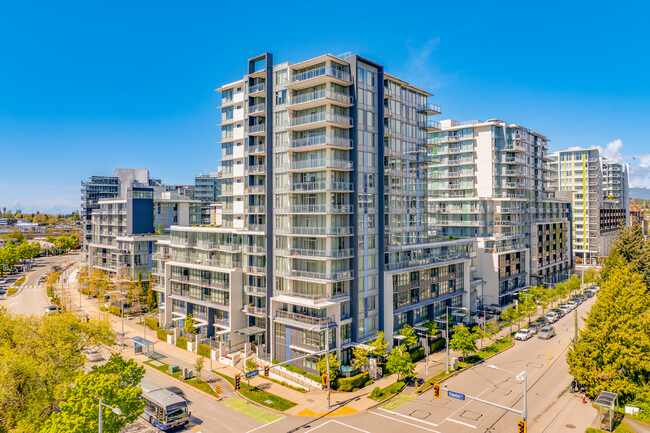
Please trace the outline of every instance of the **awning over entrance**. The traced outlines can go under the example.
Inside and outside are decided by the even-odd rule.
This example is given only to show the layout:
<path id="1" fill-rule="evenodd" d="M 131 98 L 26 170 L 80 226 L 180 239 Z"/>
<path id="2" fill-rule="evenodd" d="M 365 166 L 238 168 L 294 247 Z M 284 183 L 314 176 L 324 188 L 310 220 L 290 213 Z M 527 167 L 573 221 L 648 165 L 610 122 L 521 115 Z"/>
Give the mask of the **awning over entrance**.
<path id="1" fill-rule="evenodd" d="M 266 332 L 265 331 L 265 329 L 260 327 L 253 326 L 241 329 L 235 331 L 236 333 L 247 336 L 252 336 Z"/>

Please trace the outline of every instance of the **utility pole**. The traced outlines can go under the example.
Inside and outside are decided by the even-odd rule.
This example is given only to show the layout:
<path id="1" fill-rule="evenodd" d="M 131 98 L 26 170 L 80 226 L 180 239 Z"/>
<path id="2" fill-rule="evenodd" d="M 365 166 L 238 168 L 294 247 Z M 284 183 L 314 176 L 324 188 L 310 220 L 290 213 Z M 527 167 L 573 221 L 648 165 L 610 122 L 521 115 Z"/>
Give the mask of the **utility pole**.
<path id="1" fill-rule="evenodd" d="M 447 365 L 446 372 L 448 375 L 449 371 L 449 306 L 446 306 L 446 314 L 445 318 L 446 326 L 446 331 L 445 335 L 446 339 L 446 359 Z"/>

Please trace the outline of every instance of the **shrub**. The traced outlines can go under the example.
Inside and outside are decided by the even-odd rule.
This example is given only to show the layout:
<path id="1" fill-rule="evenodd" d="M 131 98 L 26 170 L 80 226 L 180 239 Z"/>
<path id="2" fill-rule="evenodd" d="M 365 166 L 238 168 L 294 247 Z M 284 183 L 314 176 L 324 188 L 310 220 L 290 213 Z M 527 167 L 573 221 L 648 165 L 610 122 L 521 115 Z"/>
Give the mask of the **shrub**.
<path id="1" fill-rule="evenodd" d="M 183 349 L 187 350 L 187 343 L 191 341 L 186 338 L 182 337 L 178 337 L 176 342 L 176 346 Z"/>
<path id="2" fill-rule="evenodd" d="M 120 307 L 114 306 L 112 305 L 108 307 L 108 309 L 109 313 L 114 315 L 119 316 L 121 315 L 121 311 Z"/>
<path id="3" fill-rule="evenodd" d="M 292 365 L 286 365 L 285 368 L 290 371 L 293 372 L 303 375 L 306 375 L 307 373 L 306 371 L 298 367 L 296 367 Z"/>
<path id="4" fill-rule="evenodd" d="M 209 345 L 201 344 L 199 344 L 197 350 L 197 354 L 205 357 L 210 358 L 211 353 L 211 349 Z"/>
<path id="5" fill-rule="evenodd" d="M 164 341 L 167 341 L 167 336 L 172 334 L 162 329 L 157 329 L 157 338 Z"/>
<path id="6" fill-rule="evenodd" d="M 145 320 L 145 325 L 154 330 L 158 328 L 159 326 L 159 322 L 157 319 L 146 317 Z"/>
<path id="7" fill-rule="evenodd" d="M 318 383 L 320 383 L 322 379 L 322 377 L 314 374 L 309 373 L 305 373 L 304 376 Z"/>
<path id="8" fill-rule="evenodd" d="M 411 362 L 416 362 L 424 358 L 425 354 L 424 353 L 424 349 L 425 348 L 421 347 L 409 353 L 411 358 Z"/>
<path id="9" fill-rule="evenodd" d="M 338 384 L 338 390 L 345 392 L 354 391 L 355 387 L 357 389 L 363 387 L 369 379 L 369 372 L 364 372 L 357 375 L 353 376 L 349 378 L 339 378 L 337 382 Z"/>
<path id="10" fill-rule="evenodd" d="M 405 381 L 398 381 L 390 386 L 389 390 L 391 394 L 397 394 L 405 385 Z"/>
<path id="11" fill-rule="evenodd" d="M 374 382 L 375 381 L 371 379 L 367 381 L 364 386 L 366 387 L 372 385 Z"/>
<path id="12" fill-rule="evenodd" d="M 441 338 L 436 340 L 430 345 L 430 353 L 432 353 L 436 351 L 445 347 L 446 345 L 446 340 Z"/>
<path id="13" fill-rule="evenodd" d="M 378 399 L 382 394 L 381 390 L 379 387 L 375 387 L 372 391 L 370 395 L 371 398 Z"/>
<path id="14" fill-rule="evenodd" d="M 281 361 L 277 359 L 273 359 L 272 362 L 274 364 L 279 364 Z"/>
<path id="15" fill-rule="evenodd" d="M 100 309 L 101 312 L 105 312 L 109 310 L 104 306 L 101 306 Z"/>

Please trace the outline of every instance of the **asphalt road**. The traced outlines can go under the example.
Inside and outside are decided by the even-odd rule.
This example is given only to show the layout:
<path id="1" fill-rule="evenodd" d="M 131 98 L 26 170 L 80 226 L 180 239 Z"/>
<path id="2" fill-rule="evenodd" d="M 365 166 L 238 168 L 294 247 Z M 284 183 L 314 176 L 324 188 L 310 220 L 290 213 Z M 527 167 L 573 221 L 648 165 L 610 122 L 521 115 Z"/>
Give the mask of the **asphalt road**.
<path id="1" fill-rule="evenodd" d="M 549 340 L 544 340 L 534 337 L 526 341 L 517 341 L 513 347 L 466 371 L 445 381 L 448 390 L 476 397 L 519 410 L 523 407 L 523 382 L 516 379 L 512 374 L 486 367 L 490 364 L 518 374 L 523 371 L 527 372 L 528 394 L 528 432 L 553 432 L 548 429 L 554 417 L 543 417 L 557 400 L 568 388 L 571 380 L 566 363 L 566 352 L 574 333 L 574 313 L 572 312 L 554 324 L 557 335 Z M 434 398 L 432 389 L 391 411 L 378 407 L 364 413 L 345 416 L 313 418 L 297 417 L 288 417 L 256 429 L 259 433 L 282 432 L 305 432 L 330 433 L 353 432 L 396 432 L 403 431 L 445 433 L 483 433 L 514 432 L 520 415 L 469 399 L 461 400 L 449 397 L 443 388 L 441 399 Z M 596 298 L 591 298 L 578 307 L 578 315 L 584 315 Z M 583 326 L 580 318 L 578 326 Z"/>
<path id="2" fill-rule="evenodd" d="M 24 314 L 28 315 L 33 314 L 44 314 L 46 308 L 50 303 L 46 295 L 46 289 L 45 284 L 38 284 L 39 278 L 52 269 L 51 264 L 64 265 L 64 262 L 79 262 L 81 259 L 81 253 L 71 253 L 66 255 L 56 256 L 42 257 L 34 259 L 34 265 L 30 271 L 7 278 L 8 283 L 7 287 L 11 287 L 12 281 L 26 275 L 26 279 L 17 293 L 10 297 L 3 295 L 0 298 L 0 304 L 6 307 L 9 312 L 16 314 Z"/>

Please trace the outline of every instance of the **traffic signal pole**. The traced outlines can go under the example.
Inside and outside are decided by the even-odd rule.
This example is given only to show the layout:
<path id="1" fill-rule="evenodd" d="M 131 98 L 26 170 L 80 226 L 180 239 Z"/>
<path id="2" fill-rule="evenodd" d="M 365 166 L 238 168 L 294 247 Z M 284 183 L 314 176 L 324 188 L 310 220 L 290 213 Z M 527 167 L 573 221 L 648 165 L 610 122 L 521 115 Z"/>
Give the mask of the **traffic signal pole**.
<path id="1" fill-rule="evenodd" d="M 327 382 L 327 408 L 329 411 L 330 407 L 330 371 L 329 348 L 329 328 L 328 326 L 325 330 L 325 340 L 326 350 Z"/>

